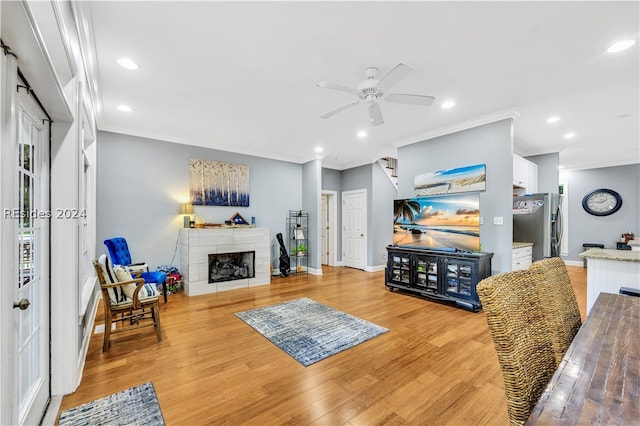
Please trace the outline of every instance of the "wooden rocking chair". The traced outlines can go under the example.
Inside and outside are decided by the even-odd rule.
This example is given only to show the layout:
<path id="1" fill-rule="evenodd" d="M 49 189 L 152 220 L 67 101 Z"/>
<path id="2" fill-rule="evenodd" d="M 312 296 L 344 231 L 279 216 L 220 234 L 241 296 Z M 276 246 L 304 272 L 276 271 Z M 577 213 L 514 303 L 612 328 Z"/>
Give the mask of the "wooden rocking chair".
<path id="1" fill-rule="evenodd" d="M 140 278 L 133 279 L 128 271 L 124 268 L 113 267 L 108 256 L 104 254 L 92 261 L 101 287 L 104 310 L 104 325 L 103 352 L 107 351 L 110 346 L 111 335 L 146 327 L 155 327 L 158 341 L 162 340 L 160 325 L 159 302 L 158 293 L 154 286 L 145 283 L 144 279 Z M 113 331 L 112 324 L 117 324 Z"/>

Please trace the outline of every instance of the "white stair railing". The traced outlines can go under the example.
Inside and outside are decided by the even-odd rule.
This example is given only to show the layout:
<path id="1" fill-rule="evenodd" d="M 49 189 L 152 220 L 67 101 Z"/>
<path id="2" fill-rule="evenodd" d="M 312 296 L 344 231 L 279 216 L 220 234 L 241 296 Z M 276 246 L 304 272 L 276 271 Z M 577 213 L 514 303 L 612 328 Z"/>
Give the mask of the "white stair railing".
<path id="1" fill-rule="evenodd" d="M 396 189 L 398 188 L 397 167 L 397 159 L 390 157 L 383 157 L 378 160 L 378 164 L 382 167 L 389 179 Z"/>

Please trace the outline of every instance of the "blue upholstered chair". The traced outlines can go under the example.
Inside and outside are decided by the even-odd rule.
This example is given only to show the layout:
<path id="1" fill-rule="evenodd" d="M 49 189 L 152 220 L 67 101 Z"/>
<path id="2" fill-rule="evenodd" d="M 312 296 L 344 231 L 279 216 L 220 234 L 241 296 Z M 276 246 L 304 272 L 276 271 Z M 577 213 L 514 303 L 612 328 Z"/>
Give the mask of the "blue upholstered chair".
<path id="1" fill-rule="evenodd" d="M 114 265 L 120 265 L 128 267 L 134 276 L 139 272 L 146 283 L 156 283 L 156 285 L 162 285 L 162 289 L 165 303 L 167 302 L 167 287 L 165 282 L 168 275 L 164 272 L 150 271 L 147 264 L 143 262 L 139 263 L 133 263 L 131 255 L 125 238 L 121 237 L 115 237 L 104 241 L 104 243 L 108 249 L 111 260 Z"/>

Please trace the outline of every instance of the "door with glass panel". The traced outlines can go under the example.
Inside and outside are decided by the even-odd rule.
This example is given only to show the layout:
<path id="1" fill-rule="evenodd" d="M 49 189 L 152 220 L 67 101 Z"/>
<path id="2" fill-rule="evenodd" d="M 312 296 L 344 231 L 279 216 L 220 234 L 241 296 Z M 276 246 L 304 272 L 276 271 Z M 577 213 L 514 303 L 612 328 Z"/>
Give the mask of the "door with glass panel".
<path id="1" fill-rule="evenodd" d="M 49 209 L 49 126 L 45 115 L 32 96 L 21 91 L 18 98 L 17 118 L 17 153 L 15 166 L 17 175 L 15 208 L 11 214 L 15 228 L 15 242 L 17 248 L 14 313 L 14 345 L 17 393 L 18 423 L 23 424 L 38 424 L 48 403 L 50 374 L 49 365 L 49 223 L 52 215 Z"/>

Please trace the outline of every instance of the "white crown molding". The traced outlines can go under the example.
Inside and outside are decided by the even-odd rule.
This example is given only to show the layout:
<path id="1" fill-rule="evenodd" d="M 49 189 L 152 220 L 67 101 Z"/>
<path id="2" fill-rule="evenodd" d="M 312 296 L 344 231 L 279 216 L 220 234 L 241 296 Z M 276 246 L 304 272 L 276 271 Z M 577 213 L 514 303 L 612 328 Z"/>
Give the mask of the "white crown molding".
<path id="1" fill-rule="evenodd" d="M 204 143 L 200 143 L 185 139 L 151 132 L 141 132 L 126 128 L 118 127 L 103 126 L 98 130 L 101 131 L 148 139 L 171 143 L 199 147 L 214 150 L 245 155 L 250 156 L 299 164 L 303 164 L 309 161 L 316 160 L 315 156 L 311 156 L 306 160 L 302 158 L 283 155 L 275 155 L 259 151 L 253 148 L 240 148 L 222 145 L 214 146 Z"/>
<path id="2" fill-rule="evenodd" d="M 455 124 L 412 136 L 403 140 L 392 143 L 394 146 L 399 147 L 419 142 L 454 133 L 506 119 L 517 119 L 520 115 L 519 110 L 514 108 L 485 115 L 465 121 L 460 122 Z"/>

